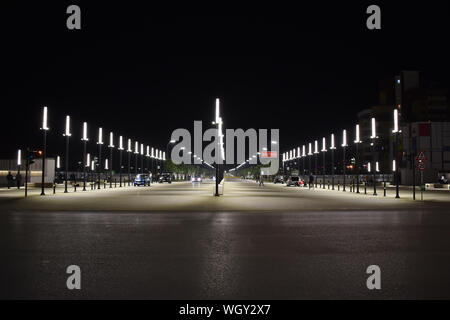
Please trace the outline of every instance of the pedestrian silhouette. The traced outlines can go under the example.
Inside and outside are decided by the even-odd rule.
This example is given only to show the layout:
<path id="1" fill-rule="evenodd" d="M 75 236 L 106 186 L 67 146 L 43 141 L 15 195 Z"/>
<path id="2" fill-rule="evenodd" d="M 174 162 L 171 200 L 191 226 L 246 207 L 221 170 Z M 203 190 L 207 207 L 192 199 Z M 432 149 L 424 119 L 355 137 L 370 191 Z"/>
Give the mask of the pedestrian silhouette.
<path id="1" fill-rule="evenodd" d="M 309 180 L 309 189 L 315 185 L 313 185 L 314 181 L 314 176 L 311 174 L 310 173 Z"/>
<path id="2" fill-rule="evenodd" d="M 14 178 L 13 179 L 13 174 L 12 176 L 11 171 L 9 171 L 6 177 L 7 179 L 7 186 L 9 190 L 12 187 Z"/>
<path id="3" fill-rule="evenodd" d="M 20 173 L 19 171 L 16 176 L 17 188 L 20 189 L 22 178 L 21 174 Z"/>

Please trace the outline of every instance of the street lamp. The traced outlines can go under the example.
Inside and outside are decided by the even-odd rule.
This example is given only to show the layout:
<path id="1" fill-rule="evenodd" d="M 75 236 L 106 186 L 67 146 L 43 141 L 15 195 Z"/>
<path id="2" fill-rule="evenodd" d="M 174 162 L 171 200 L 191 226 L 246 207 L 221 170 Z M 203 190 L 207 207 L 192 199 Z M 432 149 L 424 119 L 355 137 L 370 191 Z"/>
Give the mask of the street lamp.
<path id="1" fill-rule="evenodd" d="M 43 150 L 42 165 L 42 169 L 41 190 L 41 196 L 45 195 L 44 187 L 45 179 L 45 173 L 46 153 L 46 144 L 47 144 L 46 140 L 47 132 L 49 129 L 47 125 L 47 113 L 48 111 L 46 106 L 44 106 L 43 109 L 43 118 L 41 130 L 43 130 Z"/>
<path id="2" fill-rule="evenodd" d="M 333 133 L 331 135 L 331 142 L 330 146 L 332 163 L 331 169 L 332 181 L 332 190 L 334 190 L 334 157 L 334 153 L 336 148 L 335 143 L 335 137 Z"/>
<path id="3" fill-rule="evenodd" d="M 309 143 L 308 148 L 309 164 L 309 175 L 313 174 L 312 173 L 311 168 L 311 156 L 313 155 L 312 150 L 312 143 Z"/>
<path id="4" fill-rule="evenodd" d="M 323 189 L 325 189 L 325 183 L 326 165 L 326 151 L 327 153 L 326 144 L 326 139 L 327 138 L 323 137 L 322 142 L 322 150 L 321 150 L 323 153 L 323 164 L 322 179 Z"/>
<path id="5" fill-rule="evenodd" d="M 87 122 L 84 122 L 83 125 L 83 134 L 82 139 L 84 148 L 83 149 L 83 191 L 86 191 L 86 167 L 89 166 L 89 161 L 86 162 L 87 157 L 86 152 L 87 142 L 89 139 L 88 140 L 87 127 Z"/>
<path id="6" fill-rule="evenodd" d="M 71 136 L 70 129 L 70 116 L 68 115 L 66 116 L 65 133 L 62 135 L 66 137 L 66 142 L 65 161 L 65 188 L 64 193 L 68 193 L 68 173 L 69 153 L 69 137 Z"/>
<path id="7" fill-rule="evenodd" d="M 98 139 L 97 143 L 99 147 L 99 151 L 98 168 L 98 189 L 100 189 L 100 185 L 101 173 L 102 170 L 101 165 L 101 156 L 103 141 L 103 134 L 102 129 L 100 126 L 98 133 Z M 94 186 L 95 188 L 95 185 Z"/>
<path id="8" fill-rule="evenodd" d="M 305 165 L 306 151 L 306 146 L 304 145 L 302 145 L 302 154 L 303 174 L 302 174 L 305 181 L 306 181 L 304 176 L 306 171 Z"/>
<path id="9" fill-rule="evenodd" d="M 124 149 L 123 146 L 123 137 L 121 136 L 119 136 L 119 149 L 118 147 L 119 153 L 119 166 L 120 164 L 119 173 L 119 187 L 122 187 L 122 153 Z"/>
<path id="10" fill-rule="evenodd" d="M 151 172 L 153 177 L 154 171 L 154 160 L 155 156 L 154 152 L 154 148 L 152 146 L 151 151 Z"/>
<path id="11" fill-rule="evenodd" d="M 113 169 L 113 150 L 115 146 L 114 146 L 113 132 L 110 132 L 110 136 L 109 143 L 108 147 L 110 148 L 110 159 L 109 163 L 110 179 L 110 188 L 112 188 Z"/>
<path id="12" fill-rule="evenodd" d="M 141 142 L 140 148 L 141 162 L 141 175 L 143 172 L 143 168 L 144 170 L 143 166 L 144 150 L 144 146 Z"/>
<path id="13" fill-rule="evenodd" d="M 372 160 L 374 164 L 376 160 L 375 157 L 375 143 L 377 138 L 378 138 L 376 134 L 376 122 L 374 117 L 372 117 L 371 120 L 371 126 L 372 128 L 371 133 L 372 133 L 370 137 L 372 141 L 371 143 L 372 151 Z M 373 185 L 374 191 L 373 195 L 375 196 L 377 195 L 376 188 L 376 170 L 373 170 Z"/>
<path id="14" fill-rule="evenodd" d="M 127 150 L 128 156 L 128 186 L 130 186 L 130 179 L 131 181 L 130 170 L 131 154 L 132 150 L 131 149 L 131 139 L 128 139 L 128 146 Z"/>
<path id="15" fill-rule="evenodd" d="M 342 142 L 343 152 L 343 190 L 345 193 L 346 189 L 346 152 L 345 154 L 347 145 L 348 147 L 347 140 L 347 133 L 345 129 L 343 131 L 343 138 Z"/>
<path id="16" fill-rule="evenodd" d="M 361 143 L 360 136 L 360 128 L 359 124 L 356 124 L 355 131 L 355 141 L 354 141 L 356 149 L 355 162 L 357 178 L 357 189 L 356 193 L 360 193 L 359 189 L 360 185 L 359 165 L 359 144 Z"/>
<path id="17" fill-rule="evenodd" d="M 399 135 L 401 131 L 399 130 L 398 113 L 398 109 L 394 109 L 393 114 L 394 127 L 393 131 L 392 131 L 395 136 L 395 146 L 394 150 L 395 154 L 393 162 L 393 169 L 395 177 L 396 191 L 396 197 L 394 198 L 400 198 L 399 193 L 399 177 L 398 166 L 396 166 L 396 163 L 398 159 L 398 145 Z"/>
<path id="18" fill-rule="evenodd" d="M 146 164 L 147 174 L 149 170 L 150 151 L 150 148 L 147 144 L 146 151 Z"/>

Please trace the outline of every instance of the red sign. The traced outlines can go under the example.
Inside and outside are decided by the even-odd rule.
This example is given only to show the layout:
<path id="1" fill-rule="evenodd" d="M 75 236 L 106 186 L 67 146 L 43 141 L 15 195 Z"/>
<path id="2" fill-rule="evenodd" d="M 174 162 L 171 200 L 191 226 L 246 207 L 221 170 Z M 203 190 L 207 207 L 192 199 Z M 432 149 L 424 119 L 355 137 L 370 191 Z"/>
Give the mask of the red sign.
<path id="1" fill-rule="evenodd" d="M 261 158 L 265 158 L 276 159 L 277 157 L 277 151 L 263 151 L 261 155 Z"/>
<path id="2" fill-rule="evenodd" d="M 419 163 L 418 161 L 417 168 L 421 171 L 425 170 L 425 166 L 426 167 L 424 162 L 420 161 Z"/>
<path id="3" fill-rule="evenodd" d="M 416 158 L 417 161 L 422 162 L 428 160 L 428 159 L 425 154 L 424 151 L 420 151 Z"/>

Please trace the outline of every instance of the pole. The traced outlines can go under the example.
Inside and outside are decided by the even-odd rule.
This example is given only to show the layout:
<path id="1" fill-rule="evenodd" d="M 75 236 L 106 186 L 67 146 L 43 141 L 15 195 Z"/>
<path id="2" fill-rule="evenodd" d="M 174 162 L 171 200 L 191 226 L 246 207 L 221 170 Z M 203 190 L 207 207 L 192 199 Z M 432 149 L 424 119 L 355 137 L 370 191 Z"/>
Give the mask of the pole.
<path id="1" fill-rule="evenodd" d="M 323 153 L 323 168 L 322 177 L 323 175 L 322 181 L 323 189 L 325 189 L 325 173 L 326 161 L 325 150 Z"/>
<path id="2" fill-rule="evenodd" d="M 113 166 L 113 148 L 111 145 L 110 150 L 110 163 L 107 165 L 109 165 L 110 175 L 110 188 L 112 188 L 112 179 L 113 175 L 112 177 L 113 168 L 112 170 Z"/>
<path id="3" fill-rule="evenodd" d="M 421 201 L 423 201 L 423 186 L 424 188 L 423 181 L 423 170 L 420 171 L 421 180 L 421 184 L 420 188 L 421 192 Z"/>
<path id="4" fill-rule="evenodd" d="M 395 174 L 396 192 L 396 197 L 394 198 L 400 198 L 399 193 L 399 173 L 398 169 L 399 165 L 398 154 L 398 144 L 399 134 L 397 131 L 395 134 Z"/>
<path id="5" fill-rule="evenodd" d="M 83 140 L 84 144 L 83 161 L 83 190 L 81 191 L 86 191 L 86 160 L 87 154 L 86 150 L 87 146 L 86 147 L 87 141 L 85 140 Z"/>
<path id="6" fill-rule="evenodd" d="M 335 175 L 334 170 L 334 148 L 331 150 L 332 154 L 331 152 L 332 162 L 332 166 L 331 170 L 332 178 L 332 190 L 335 190 L 334 185 L 334 173 Z"/>
<path id="7" fill-rule="evenodd" d="M 68 183 L 68 175 L 69 157 L 69 137 L 70 136 L 66 135 L 66 144 L 65 161 L 65 188 L 64 193 L 68 193 L 68 187 L 67 189 Z"/>
<path id="8" fill-rule="evenodd" d="M 359 189 L 360 185 L 360 181 L 359 166 L 359 142 L 356 142 L 356 151 L 355 162 L 357 178 L 356 185 L 356 193 L 360 193 Z"/>
<path id="9" fill-rule="evenodd" d="M 346 158 L 345 151 L 346 153 L 346 148 L 347 147 L 343 146 L 343 190 L 345 193 L 346 189 Z"/>
<path id="10" fill-rule="evenodd" d="M 27 197 L 28 193 L 28 179 L 29 163 L 29 150 L 27 147 L 26 152 L 26 165 L 25 182 L 25 197 Z"/>
<path id="11" fill-rule="evenodd" d="M 130 178 L 131 180 L 130 172 L 130 168 L 131 156 L 131 152 L 128 152 L 128 186 L 130 186 Z"/>
<path id="12" fill-rule="evenodd" d="M 122 151 L 124 150 L 120 150 L 119 157 L 120 166 L 119 171 L 119 187 L 122 187 Z"/>
<path id="13" fill-rule="evenodd" d="M 416 186 L 416 176 L 415 159 L 413 155 L 412 150 L 411 151 L 411 161 L 412 165 L 413 187 L 413 200 L 417 199 L 416 198 L 415 192 Z"/>
<path id="14" fill-rule="evenodd" d="M 144 172 L 143 169 L 144 171 L 143 164 L 143 160 L 144 156 L 145 155 L 141 154 L 141 174 L 145 173 Z"/>
<path id="15" fill-rule="evenodd" d="M 101 165 L 101 158 L 102 144 L 100 143 L 98 143 L 99 147 L 99 152 L 98 169 L 98 188 L 96 189 L 100 189 L 101 172 L 102 171 L 101 168 L 102 168 Z"/>
<path id="16" fill-rule="evenodd" d="M 44 133 L 43 136 L 44 142 L 43 147 L 42 170 L 41 189 L 41 196 L 45 195 L 44 187 L 45 179 L 45 171 L 46 153 L 46 135 L 47 131 L 44 127 L 43 130 Z"/>
<path id="17" fill-rule="evenodd" d="M 373 139 L 372 146 L 372 153 L 373 157 L 372 158 L 373 164 L 372 168 L 373 178 L 373 188 L 374 190 L 373 195 L 376 196 L 377 196 L 376 187 L 376 168 L 375 151 L 375 139 Z"/>

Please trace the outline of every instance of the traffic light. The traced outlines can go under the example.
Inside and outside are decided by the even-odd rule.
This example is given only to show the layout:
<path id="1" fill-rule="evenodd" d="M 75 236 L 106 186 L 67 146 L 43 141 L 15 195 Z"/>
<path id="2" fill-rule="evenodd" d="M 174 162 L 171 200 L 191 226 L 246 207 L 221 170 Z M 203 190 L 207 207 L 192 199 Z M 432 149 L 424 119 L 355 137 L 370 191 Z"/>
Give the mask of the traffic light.
<path id="1" fill-rule="evenodd" d="M 27 159 L 28 157 L 28 163 L 29 165 L 34 163 L 34 159 L 38 158 L 42 158 L 43 154 L 43 151 L 39 149 L 37 150 L 30 150 L 29 149 Z"/>

